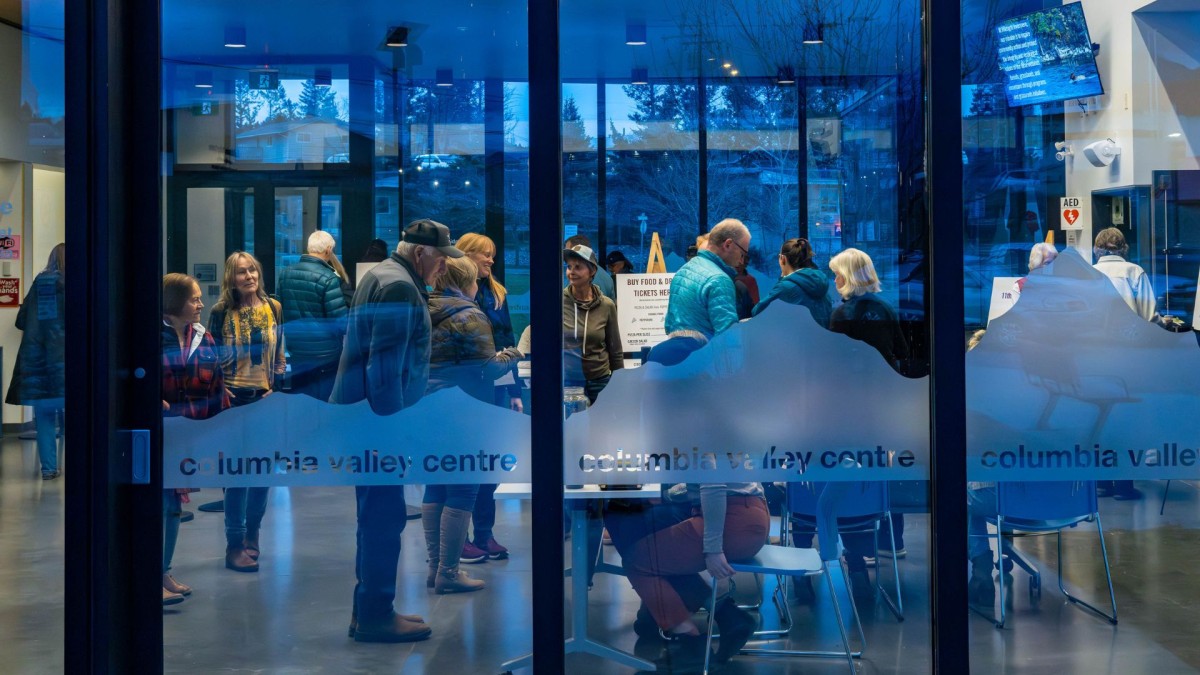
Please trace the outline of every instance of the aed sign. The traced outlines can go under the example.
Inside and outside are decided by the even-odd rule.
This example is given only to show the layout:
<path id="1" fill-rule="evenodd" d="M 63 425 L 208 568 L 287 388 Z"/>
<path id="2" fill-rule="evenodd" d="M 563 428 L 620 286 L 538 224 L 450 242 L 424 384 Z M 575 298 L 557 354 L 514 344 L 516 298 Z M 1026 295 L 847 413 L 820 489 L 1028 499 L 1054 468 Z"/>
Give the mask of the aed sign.
<path id="1" fill-rule="evenodd" d="M 1083 199 L 1076 197 L 1064 197 L 1060 199 L 1060 228 L 1065 231 L 1078 231 L 1083 229 L 1084 220 L 1087 220 L 1086 209 Z"/>

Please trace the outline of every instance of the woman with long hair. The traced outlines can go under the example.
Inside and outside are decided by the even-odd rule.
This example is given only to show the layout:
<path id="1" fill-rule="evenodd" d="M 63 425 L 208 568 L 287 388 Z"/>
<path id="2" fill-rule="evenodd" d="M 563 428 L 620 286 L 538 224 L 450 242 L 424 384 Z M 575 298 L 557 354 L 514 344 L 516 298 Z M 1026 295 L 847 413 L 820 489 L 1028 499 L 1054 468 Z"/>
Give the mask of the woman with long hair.
<path id="1" fill-rule="evenodd" d="M 492 239 L 480 233 L 466 233 L 457 240 L 456 245 L 475 265 L 478 271 L 477 290 L 473 299 L 490 323 L 494 348 L 500 350 L 515 347 L 516 343 L 507 297 L 507 289 L 492 272 L 497 249 Z M 480 563 L 489 559 L 499 560 L 509 558 L 509 550 L 495 540 L 493 531 L 496 515 L 494 494 L 497 488 L 496 484 L 485 484 L 480 486 L 473 512 L 474 538 L 465 543 L 462 558 L 463 563 Z M 494 399 L 498 405 L 504 405 L 518 412 L 524 412 L 520 385 L 495 386 Z"/>
<path id="2" fill-rule="evenodd" d="M 57 418 L 64 408 L 65 385 L 65 246 L 62 242 L 52 249 L 46 267 L 35 277 L 17 314 L 16 329 L 23 331 L 6 403 L 14 405 L 29 405 L 33 407 L 36 430 L 36 442 L 42 480 L 53 480 L 59 476 L 57 436 Z"/>
<path id="3" fill-rule="evenodd" d="M 226 259 L 220 298 L 212 309 L 208 330 L 220 348 L 222 369 L 233 407 L 247 405 L 263 398 L 275 391 L 286 368 L 281 329 L 283 312 L 280 303 L 268 297 L 262 285 L 262 266 L 251 253 L 236 251 Z M 228 569 L 241 572 L 258 572 L 259 530 L 266 509 L 269 487 L 227 488 L 224 507 L 227 544 L 225 564 Z"/>
<path id="4" fill-rule="evenodd" d="M 201 289 L 195 279 L 185 274 L 171 273 L 163 277 L 162 380 L 162 403 L 164 416 L 182 416 L 194 419 L 206 419 L 230 406 L 215 341 L 199 321 L 203 306 Z M 177 581 L 170 573 L 186 490 L 170 489 L 163 492 L 164 548 L 163 553 L 163 605 L 177 604 L 193 592 L 190 587 Z"/>

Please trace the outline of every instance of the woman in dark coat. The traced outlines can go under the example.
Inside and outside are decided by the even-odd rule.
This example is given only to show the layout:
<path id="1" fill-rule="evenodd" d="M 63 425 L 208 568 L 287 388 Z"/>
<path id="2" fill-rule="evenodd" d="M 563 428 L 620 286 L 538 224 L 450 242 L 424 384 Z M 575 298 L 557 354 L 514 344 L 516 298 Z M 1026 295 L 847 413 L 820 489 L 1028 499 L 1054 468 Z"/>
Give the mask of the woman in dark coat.
<path id="1" fill-rule="evenodd" d="M 200 313 L 203 306 L 201 289 L 195 279 L 185 274 L 171 273 L 163 277 L 162 365 L 162 403 L 164 416 L 182 416 L 194 419 L 206 419 L 230 406 L 215 342 L 200 322 Z M 164 549 L 163 556 L 163 605 L 179 603 L 192 592 L 191 588 L 177 581 L 170 572 L 186 490 L 163 490 Z"/>
<path id="2" fill-rule="evenodd" d="M 43 481 L 59 477 L 56 420 L 64 405 L 65 373 L 65 247 L 61 242 L 52 250 L 46 267 L 33 281 L 17 315 L 16 326 L 23 333 L 6 402 L 13 405 L 31 405 L 34 409 L 38 453 Z"/>

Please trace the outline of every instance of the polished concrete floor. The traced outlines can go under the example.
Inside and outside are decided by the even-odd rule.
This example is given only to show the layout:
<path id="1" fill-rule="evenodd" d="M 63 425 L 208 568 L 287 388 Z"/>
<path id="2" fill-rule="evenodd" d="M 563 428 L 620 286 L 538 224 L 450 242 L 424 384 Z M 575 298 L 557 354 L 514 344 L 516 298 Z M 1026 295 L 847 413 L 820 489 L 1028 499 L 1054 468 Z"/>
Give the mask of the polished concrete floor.
<path id="1" fill-rule="evenodd" d="M 264 529 L 261 573 L 244 575 L 223 569 L 222 515 L 201 513 L 182 528 L 175 564 L 175 576 L 196 588 L 191 599 L 163 611 L 166 671 L 181 673 L 499 673 L 501 663 L 528 650 L 533 621 L 528 599 L 532 585 L 528 503 L 501 501 L 496 536 L 514 551 L 511 560 L 468 567 L 490 587 L 466 596 L 436 596 L 424 588 L 424 540 L 416 521 L 405 531 L 398 609 L 423 614 L 435 630 L 431 641 L 406 645 L 357 644 L 345 636 L 353 577 L 353 494 L 348 488 L 273 489 Z M 1199 671 L 1200 576 L 1193 556 L 1200 538 L 1200 497 L 1195 486 L 1174 482 L 1164 516 L 1157 515 L 1163 483 L 1142 484 L 1149 497 L 1144 502 L 1101 501 L 1121 620 L 1118 628 L 1067 603 L 1053 582 L 1056 563 L 1052 538 L 1024 539 L 1019 546 L 1044 571 L 1044 596 L 1035 607 L 1026 595 L 1027 577 L 1018 573 L 1009 624 L 999 631 L 981 617 L 964 611 L 962 619 L 970 624 L 973 672 L 1062 675 L 1092 673 L 1164 675 Z M 31 443 L 6 439 L 0 449 L 0 673 L 51 673 L 62 669 L 63 482 L 38 480 Z M 931 663 L 928 593 L 927 519 L 910 514 L 906 536 L 909 557 L 900 563 L 906 621 L 898 623 L 882 603 L 859 603 L 869 643 L 859 673 L 927 673 Z M 658 645 L 637 643 L 630 627 L 638 603 L 625 578 L 600 574 L 589 596 L 590 631 L 605 643 L 654 659 Z M 1086 526 L 1065 536 L 1067 586 L 1088 598 L 1103 599 L 1103 577 L 1093 528 Z M 798 648 L 836 648 L 838 640 L 828 595 L 819 590 L 815 600 L 791 605 L 797 623 L 790 642 Z M 728 673 L 845 673 L 844 661 L 741 656 L 722 671 Z M 571 674 L 632 672 L 593 656 L 568 656 Z M 740 578 L 740 593 L 754 596 L 755 580 Z M 193 495 L 194 505 L 220 496 L 215 490 Z M 778 620 L 771 609 L 764 619 L 772 625 Z"/>

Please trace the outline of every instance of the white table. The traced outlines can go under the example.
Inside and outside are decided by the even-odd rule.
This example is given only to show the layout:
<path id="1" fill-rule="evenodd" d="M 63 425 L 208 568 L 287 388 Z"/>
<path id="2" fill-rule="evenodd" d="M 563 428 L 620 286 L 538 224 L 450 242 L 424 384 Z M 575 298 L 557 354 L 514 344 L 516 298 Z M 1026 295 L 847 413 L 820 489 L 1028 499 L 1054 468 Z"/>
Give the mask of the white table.
<path id="1" fill-rule="evenodd" d="M 564 499 L 576 513 L 572 519 L 572 537 L 571 556 L 572 570 L 579 569 L 584 573 L 570 575 L 572 582 L 572 636 L 565 641 L 565 654 L 587 653 L 611 660 L 631 668 L 644 671 L 656 671 L 655 664 L 599 642 L 588 636 L 588 585 L 587 562 L 589 557 L 588 544 L 587 518 L 584 512 L 587 500 L 616 498 L 633 499 L 647 499 L 660 497 L 661 484 L 644 484 L 639 490 L 600 490 L 598 485 L 587 485 L 582 488 L 564 490 Z M 530 499 L 532 495 L 531 484 L 526 483 L 500 484 L 495 494 L 495 499 Z M 532 654 L 503 663 L 500 670 L 505 673 L 521 668 L 529 667 L 532 662 Z M 624 574 L 617 566 L 601 562 L 595 570 Z"/>

